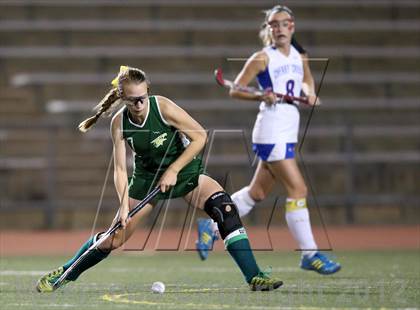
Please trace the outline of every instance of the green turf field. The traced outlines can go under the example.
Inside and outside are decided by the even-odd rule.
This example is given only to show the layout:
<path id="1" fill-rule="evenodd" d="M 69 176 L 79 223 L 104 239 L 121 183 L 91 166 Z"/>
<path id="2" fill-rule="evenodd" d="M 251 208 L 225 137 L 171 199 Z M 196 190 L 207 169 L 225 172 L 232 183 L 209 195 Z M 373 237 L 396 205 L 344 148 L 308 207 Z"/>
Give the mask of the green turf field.
<path id="1" fill-rule="evenodd" d="M 270 252 L 255 253 L 261 266 L 273 266 L 273 274 L 285 282 L 283 287 L 273 292 L 250 292 L 238 270 L 227 253 L 211 253 L 210 259 L 205 262 L 200 262 L 194 253 L 161 253 L 155 254 L 136 252 L 113 256 L 81 276 L 79 280 L 51 294 L 39 294 L 33 289 L 37 279 L 42 273 L 63 262 L 63 258 L 27 257 L 2 258 L 0 274 L 1 309 L 161 309 L 310 309 L 356 307 L 389 308 L 413 308 L 420 307 L 420 252 L 409 251 L 405 252 L 346 252 L 336 253 L 344 268 L 336 276 L 321 276 L 311 272 L 302 271 L 297 267 L 298 253 Z M 163 281 L 167 287 L 164 295 L 150 293 L 150 286 L 155 281 Z"/>

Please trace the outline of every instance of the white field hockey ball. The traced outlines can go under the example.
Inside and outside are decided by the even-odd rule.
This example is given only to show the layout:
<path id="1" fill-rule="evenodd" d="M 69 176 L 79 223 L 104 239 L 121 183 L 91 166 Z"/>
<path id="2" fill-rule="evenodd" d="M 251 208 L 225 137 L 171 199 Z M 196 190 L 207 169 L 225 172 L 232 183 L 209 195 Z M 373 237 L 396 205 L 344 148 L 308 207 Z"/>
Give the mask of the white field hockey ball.
<path id="1" fill-rule="evenodd" d="M 156 293 L 163 294 L 165 290 L 165 286 L 164 283 L 160 282 L 154 282 L 152 285 L 151 289 L 153 293 Z"/>

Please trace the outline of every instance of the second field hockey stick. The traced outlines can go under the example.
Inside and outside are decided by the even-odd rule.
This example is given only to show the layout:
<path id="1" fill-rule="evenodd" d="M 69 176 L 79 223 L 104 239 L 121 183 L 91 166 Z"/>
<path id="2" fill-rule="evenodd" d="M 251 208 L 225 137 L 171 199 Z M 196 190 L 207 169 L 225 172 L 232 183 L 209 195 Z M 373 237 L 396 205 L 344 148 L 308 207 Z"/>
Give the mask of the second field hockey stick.
<path id="1" fill-rule="evenodd" d="M 231 89 L 247 93 L 256 95 L 257 96 L 261 96 L 266 93 L 262 90 L 258 89 L 254 87 L 244 86 L 236 84 L 232 81 L 224 79 L 222 69 L 217 68 L 214 73 L 216 80 L 219 85 L 229 89 Z M 277 98 L 284 101 L 288 103 L 292 103 L 295 101 L 306 104 L 309 104 L 307 97 L 297 97 L 273 92 Z"/>
<path id="2" fill-rule="evenodd" d="M 101 244 L 113 233 L 122 226 L 121 221 L 119 221 L 107 231 L 101 235 L 101 237 L 95 242 L 64 272 L 57 280 L 53 285 L 54 290 L 59 287 L 66 278 L 71 271 L 84 259 L 89 252 L 96 248 Z M 133 216 L 147 205 L 160 191 L 160 187 L 156 187 L 138 204 L 128 213 L 128 218 L 134 217 Z"/>

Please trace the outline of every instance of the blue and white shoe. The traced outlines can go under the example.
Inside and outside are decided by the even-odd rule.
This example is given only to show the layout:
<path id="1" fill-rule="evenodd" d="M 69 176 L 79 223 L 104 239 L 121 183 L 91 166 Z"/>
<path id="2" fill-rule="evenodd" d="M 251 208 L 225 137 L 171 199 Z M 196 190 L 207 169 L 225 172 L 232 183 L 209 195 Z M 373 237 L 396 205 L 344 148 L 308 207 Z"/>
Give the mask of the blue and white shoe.
<path id="1" fill-rule="evenodd" d="M 341 269 L 341 265 L 338 263 L 331 260 L 325 255 L 319 252 L 318 251 L 315 255 L 310 258 L 303 256 L 301 260 L 300 267 L 305 270 L 312 270 L 324 275 L 328 275 L 333 274 L 337 272 Z"/>
<path id="2" fill-rule="evenodd" d="M 198 239 L 196 242 L 196 248 L 199 256 L 202 260 L 206 260 L 208 257 L 209 251 L 211 251 L 213 247 L 214 241 L 219 240 L 218 234 L 213 231 L 212 226 L 212 221 L 209 219 L 200 218 L 202 219 L 198 219 Z"/>

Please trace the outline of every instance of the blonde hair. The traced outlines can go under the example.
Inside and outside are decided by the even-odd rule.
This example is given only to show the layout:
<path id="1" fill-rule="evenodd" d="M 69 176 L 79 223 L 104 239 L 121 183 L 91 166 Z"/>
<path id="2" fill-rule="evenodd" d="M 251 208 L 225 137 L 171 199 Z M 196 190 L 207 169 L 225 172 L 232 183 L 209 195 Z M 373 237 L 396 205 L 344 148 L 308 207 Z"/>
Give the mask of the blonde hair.
<path id="1" fill-rule="evenodd" d="M 268 20 L 271 15 L 277 13 L 281 12 L 285 12 L 288 13 L 294 20 L 294 15 L 292 11 L 292 10 L 285 6 L 279 5 L 277 5 L 272 8 L 268 10 L 263 11 L 264 15 L 265 13 L 265 18 L 260 28 L 259 37 L 261 40 L 264 46 L 271 46 L 273 43 L 270 33 L 270 30 L 268 26 Z"/>
<path id="2" fill-rule="evenodd" d="M 121 66 L 118 74 L 111 83 L 113 87 L 108 92 L 100 102 L 95 106 L 93 110 L 97 112 L 92 116 L 86 119 L 79 124 L 78 129 L 82 132 L 87 132 L 90 128 L 94 126 L 100 117 L 110 117 L 119 107 L 123 105 L 121 98 L 123 97 L 123 82 L 128 82 L 141 83 L 145 81 L 149 87 L 149 81 L 144 71 L 139 69 L 126 66 Z"/>

